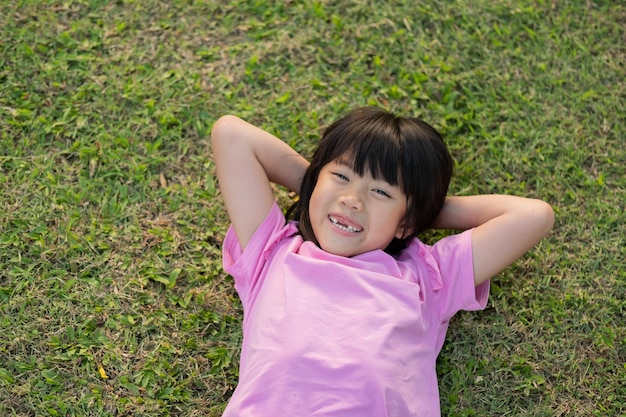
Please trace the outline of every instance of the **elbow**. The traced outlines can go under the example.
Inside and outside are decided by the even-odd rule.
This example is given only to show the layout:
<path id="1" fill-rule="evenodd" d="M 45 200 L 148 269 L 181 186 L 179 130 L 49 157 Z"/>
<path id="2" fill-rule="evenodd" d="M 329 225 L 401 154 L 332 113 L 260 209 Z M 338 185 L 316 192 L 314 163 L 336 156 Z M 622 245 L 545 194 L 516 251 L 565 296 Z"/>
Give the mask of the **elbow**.
<path id="1" fill-rule="evenodd" d="M 538 218 L 538 221 L 541 225 L 541 229 L 543 233 L 543 236 L 545 236 L 550 232 L 554 225 L 555 220 L 555 216 L 553 208 L 546 202 L 541 200 L 535 200 L 538 202 L 536 204 L 537 206 L 535 210 Z"/>
<path id="2" fill-rule="evenodd" d="M 231 115 L 226 115 L 220 117 L 212 126 L 210 138 L 211 138 L 211 144 L 215 147 L 217 142 L 223 141 L 226 139 L 233 138 L 236 134 L 237 126 L 241 120 L 237 116 Z"/>

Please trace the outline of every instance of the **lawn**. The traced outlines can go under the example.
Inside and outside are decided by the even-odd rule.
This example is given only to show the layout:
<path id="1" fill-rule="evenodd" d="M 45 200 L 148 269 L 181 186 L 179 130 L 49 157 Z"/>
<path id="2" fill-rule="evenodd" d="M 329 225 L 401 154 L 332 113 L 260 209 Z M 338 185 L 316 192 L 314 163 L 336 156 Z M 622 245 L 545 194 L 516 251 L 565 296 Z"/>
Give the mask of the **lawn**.
<path id="1" fill-rule="evenodd" d="M 219 116 L 230 112 L 265 128 L 309 156 L 323 128 L 346 110 L 363 105 L 378 105 L 403 114 L 422 117 L 443 132 L 457 163 L 451 194 L 504 193 L 541 198 L 553 205 L 557 218 L 553 232 L 529 254 L 495 278 L 487 310 L 455 316 L 438 363 L 443 416 L 626 416 L 626 4 L 604 0 L 469 0 L 447 1 L 302 0 L 167 1 L 23 0 L 0 2 L 0 416 L 219 416 L 237 382 L 241 310 L 231 279 L 221 269 L 221 245 L 228 221 L 217 187 L 209 142 L 211 126 Z M 277 196 L 286 206 L 291 196 L 278 188 Z M 432 242 L 439 233 L 427 232 L 422 239 Z"/>

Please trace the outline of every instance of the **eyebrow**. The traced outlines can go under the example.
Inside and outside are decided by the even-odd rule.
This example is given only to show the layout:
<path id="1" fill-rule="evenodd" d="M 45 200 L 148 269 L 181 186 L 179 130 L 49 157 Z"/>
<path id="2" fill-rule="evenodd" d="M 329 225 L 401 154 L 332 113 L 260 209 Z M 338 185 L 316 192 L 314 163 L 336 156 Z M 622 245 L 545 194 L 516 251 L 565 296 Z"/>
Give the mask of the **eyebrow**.
<path id="1" fill-rule="evenodd" d="M 356 173 L 356 169 L 354 160 L 352 160 L 347 156 L 351 153 L 347 152 L 331 161 L 332 162 L 353 172 Z M 391 187 L 397 189 L 404 195 L 408 197 L 403 188 L 400 179 L 400 173 L 397 184 L 393 184 L 384 178 L 382 171 L 381 170 L 381 174 L 378 178 L 374 178 L 374 180 L 382 182 Z M 364 174 L 368 172 L 367 167 L 364 167 Z M 359 175 L 362 176 L 363 174 Z"/>
<path id="2" fill-rule="evenodd" d="M 334 160 L 331 162 L 341 167 L 348 169 L 356 174 L 355 168 L 351 162 L 345 158 L 341 157 Z M 398 189 L 403 195 L 404 192 L 400 184 L 395 184 L 397 185 L 392 184 L 385 179 L 381 177 L 382 178 L 373 178 L 373 180 L 389 187 L 393 189 Z"/>
<path id="3" fill-rule="evenodd" d="M 349 160 L 342 157 L 343 158 L 338 158 L 333 161 L 336 164 L 347 168 L 351 170 L 354 170 L 353 162 L 352 164 Z"/>
<path id="4" fill-rule="evenodd" d="M 331 165 L 332 164 L 338 167 L 339 168 L 343 168 L 348 169 L 354 172 L 354 168 L 353 164 L 351 164 L 349 160 L 343 157 L 339 157 L 330 161 L 327 165 Z"/>

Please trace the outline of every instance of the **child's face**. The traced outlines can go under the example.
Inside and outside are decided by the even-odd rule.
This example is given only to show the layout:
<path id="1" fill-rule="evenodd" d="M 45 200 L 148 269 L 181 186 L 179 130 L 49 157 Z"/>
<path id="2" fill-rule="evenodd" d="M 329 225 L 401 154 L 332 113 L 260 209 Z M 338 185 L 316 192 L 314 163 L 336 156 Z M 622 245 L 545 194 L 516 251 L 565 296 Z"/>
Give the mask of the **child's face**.
<path id="1" fill-rule="evenodd" d="M 375 179 L 369 175 L 359 176 L 351 169 L 350 165 L 339 161 L 334 161 L 324 166 L 320 173 L 309 203 L 309 214 L 313 231 L 321 248 L 327 252 L 342 256 L 352 256 L 378 249 L 384 250 L 394 238 L 402 238 L 405 233 L 403 222 L 407 207 L 406 196 L 398 186 L 393 186 L 383 180 Z"/>

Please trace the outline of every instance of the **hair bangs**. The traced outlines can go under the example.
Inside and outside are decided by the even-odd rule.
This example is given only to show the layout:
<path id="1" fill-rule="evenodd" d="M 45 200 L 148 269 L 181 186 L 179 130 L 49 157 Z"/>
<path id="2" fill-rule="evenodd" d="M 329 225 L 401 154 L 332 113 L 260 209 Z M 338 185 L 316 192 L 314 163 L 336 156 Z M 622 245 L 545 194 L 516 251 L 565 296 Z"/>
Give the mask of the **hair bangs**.
<path id="1" fill-rule="evenodd" d="M 386 120 L 382 124 L 380 120 L 364 124 L 348 134 L 338 136 L 333 154 L 329 160 L 339 160 L 351 167 L 354 172 L 361 176 L 368 174 L 374 178 L 383 180 L 394 186 L 402 185 L 401 162 L 403 158 L 403 152 L 392 115 L 384 114 Z"/>

